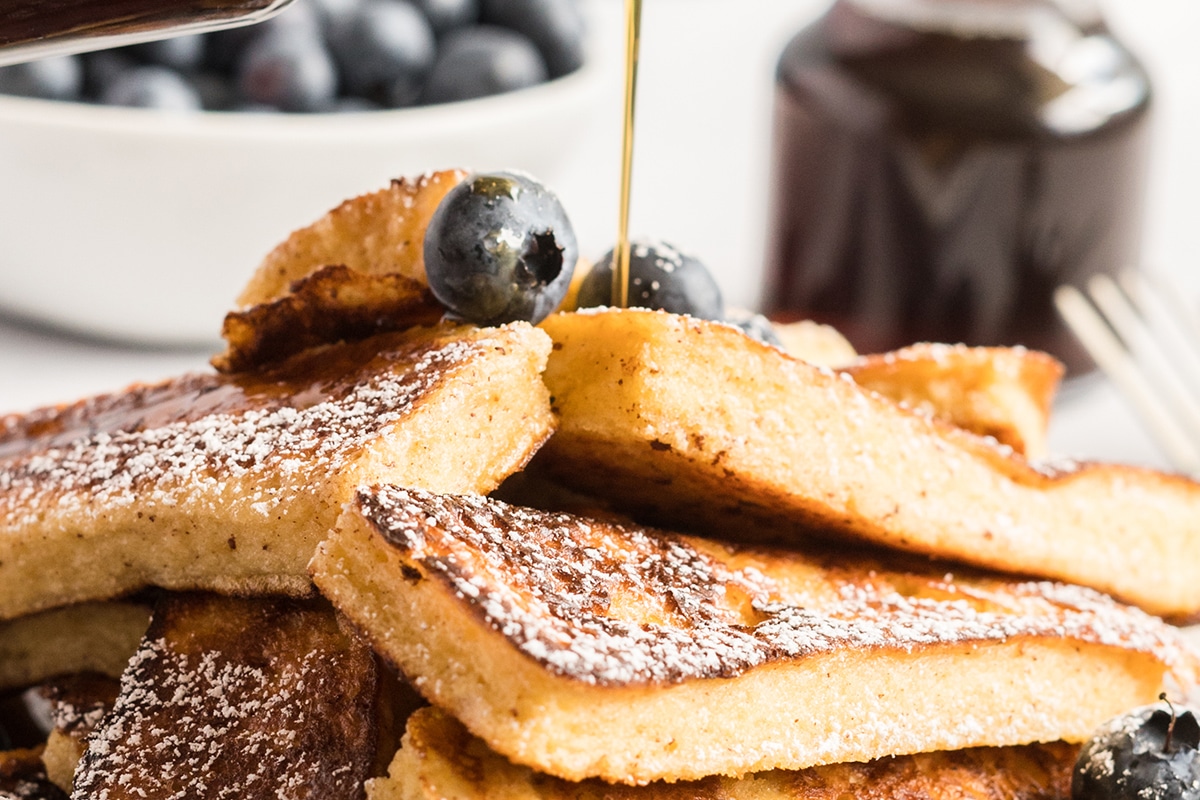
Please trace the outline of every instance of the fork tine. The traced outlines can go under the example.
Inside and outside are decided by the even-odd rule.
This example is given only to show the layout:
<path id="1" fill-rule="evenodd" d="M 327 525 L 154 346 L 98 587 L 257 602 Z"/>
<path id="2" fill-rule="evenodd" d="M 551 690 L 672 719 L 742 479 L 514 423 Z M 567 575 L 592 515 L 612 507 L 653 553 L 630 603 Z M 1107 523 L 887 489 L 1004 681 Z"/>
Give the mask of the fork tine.
<path id="1" fill-rule="evenodd" d="M 1060 313 L 1096 362 L 1132 403 L 1156 440 L 1176 467 L 1190 473 L 1200 472 L 1200 450 L 1187 430 L 1177 422 L 1174 413 L 1153 390 L 1149 381 L 1129 351 L 1083 294 L 1072 286 L 1061 286 L 1056 290 L 1054 298 Z"/>
<path id="2" fill-rule="evenodd" d="M 1186 307 L 1179 292 L 1166 285 L 1160 276 L 1129 270 L 1118 276 L 1122 287 L 1142 310 L 1144 319 L 1156 321 L 1167 329 L 1159 339 L 1165 348 L 1170 350 L 1175 368 L 1190 386 L 1193 395 L 1200 395 L 1200 315 Z"/>
<path id="3" fill-rule="evenodd" d="M 1152 325 L 1146 310 L 1137 306 L 1132 298 L 1125 294 L 1117 283 L 1109 275 L 1097 274 L 1087 282 L 1094 302 L 1107 318 L 1109 323 L 1135 357 L 1150 388 L 1165 396 L 1168 405 L 1174 408 L 1176 421 L 1189 431 L 1193 442 L 1200 442 L 1200 404 L 1181 376 L 1176 363 L 1164 349 L 1163 339 Z"/>

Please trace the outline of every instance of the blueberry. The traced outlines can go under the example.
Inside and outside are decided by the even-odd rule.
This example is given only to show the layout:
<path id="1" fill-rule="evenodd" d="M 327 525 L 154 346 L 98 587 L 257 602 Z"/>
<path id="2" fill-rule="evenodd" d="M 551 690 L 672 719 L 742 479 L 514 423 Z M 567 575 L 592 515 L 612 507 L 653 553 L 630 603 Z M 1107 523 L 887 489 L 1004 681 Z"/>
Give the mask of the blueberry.
<path id="1" fill-rule="evenodd" d="M 1169 710 L 1156 705 L 1143 707 L 1107 722 L 1083 748 L 1075 767 L 1072 784 L 1072 799 L 1080 800 L 1200 800 L 1200 724 L 1192 710 Z"/>
<path id="2" fill-rule="evenodd" d="M 0 68 L 0 93 L 45 99 L 72 100 L 79 97 L 83 83 L 82 67 L 76 56 L 58 56 Z"/>
<path id="3" fill-rule="evenodd" d="M 189 79 L 201 100 L 202 106 L 205 110 L 223 111 L 235 108 L 238 102 L 238 96 L 236 87 L 224 77 L 216 73 L 204 71 L 190 74 Z"/>
<path id="4" fill-rule="evenodd" d="M 702 262 L 663 242 L 635 242 L 631 244 L 628 306 L 662 310 L 712 320 L 725 319 L 723 299 L 718 285 Z M 607 306 L 615 305 L 612 294 L 613 251 L 609 251 L 595 266 L 583 282 L 578 297 L 578 307 Z"/>
<path id="5" fill-rule="evenodd" d="M 414 0 L 415 4 L 425 15 L 436 34 L 440 36 L 452 30 L 469 26 L 478 21 L 480 11 L 479 0 Z"/>
<path id="6" fill-rule="evenodd" d="M 251 103 L 266 104 L 285 111 L 310 112 L 328 109 L 333 103 L 337 86 L 337 72 L 331 57 L 317 37 L 306 35 L 287 35 L 277 32 L 253 41 L 244 54 L 238 73 L 238 88 L 243 99 Z"/>
<path id="7" fill-rule="evenodd" d="M 305 0 L 295 0 L 277 14 L 260 23 L 225 29 L 204 35 L 204 65 L 206 69 L 233 77 L 246 51 L 255 42 L 271 35 L 320 37 L 323 33 L 323 19 L 320 9 Z"/>
<path id="8" fill-rule="evenodd" d="M 423 87 L 423 81 L 415 76 L 398 76 L 385 91 L 377 95 L 380 99 L 379 104 L 388 108 L 403 108 L 420 104 Z"/>
<path id="9" fill-rule="evenodd" d="M 135 67 L 117 76 L 100 97 L 102 103 L 109 105 L 149 108 L 171 111 L 199 111 L 202 106 L 198 93 L 182 76 L 166 67 L 147 65 Z"/>
<path id="10" fill-rule="evenodd" d="M 142 62 L 166 66 L 181 72 L 194 69 L 201 65 L 205 54 L 205 41 L 202 35 L 193 35 L 179 36 L 137 44 L 124 49 Z"/>
<path id="11" fill-rule="evenodd" d="M 436 42 L 433 31 L 423 14 L 413 5 L 405 0 L 366 0 L 355 12 L 330 31 L 330 45 L 341 71 L 344 87 L 350 93 L 375 99 L 387 94 L 392 86 L 401 81 L 414 83 L 423 77 L 432 65 L 436 54 Z"/>
<path id="12" fill-rule="evenodd" d="M 494 26 L 483 25 L 454 32 L 446 38 L 421 95 L 422 102 L 431 104 L 456 101 L 497 94 L 541 83 L 547 78 L 546 68 L 540 53 L 527 38 L 518 33 Z"/>
<path id="13" fill-rule="evenodd" d="M 482 0 L 482 21 L 503 26 L 521 32 L 530 38 L 542 53 L 551 77 L 559 77 L 577 69 L 583 64 L 585 21 L 579 0 Z"/>
<path id="14" fill-rule="evenodd" d="M 258 25 L 229 28 L 204 35 L 204 58 L 203 63 L 206 68 L 219 74 L 232 75 L 241 59 L 245 50 L 261 33 Z"/>
<path id="15" fill-rule="evenodd" d="M 453 315 L 485 326 L 519 320 L 538 323 L 559 305 L 566 293 L 578 254 L 574 231 L 557 197 L 530 177 L 521 174 L 505 172 L 470 176 L 446 195 L 430 219 L 424 242 L 425 267 L 432 292 Z"/>
<path id="16" fill-rule="evenodd" d="M 312 0 L 295 0 L 281 11 L 263 22 L 249 28 L 256 37 L 271 35 L 302 36 L 321 35 L 326 18 L 325 12 L 329 10 L 326 4 L 313 2 Z"/>
<path id="17" fill-rule="evenodd" d="M 81 57 L 83 69 L 83 93 L 86 98 L 98 100 L 120 75 L 138 65 L 132 56 L 123 49 L 90 52 Z"/>
<path id="18" fill-rule="evenodd" d="M 323 31 L 327 34 L 337 26 L 342 24 L 356 14 L 363 0 L 311 0 L 312 7 L 315 11 Z"/>
<path id="19" fill-rule="evenodd" d="M 739 328 L 750 337 L 764 343 L 781 349 L 785 349 L 782 341 L 775 331 L 770 321 L 761 314 L 743 311 L 730 311 L 725 321 Z"/>

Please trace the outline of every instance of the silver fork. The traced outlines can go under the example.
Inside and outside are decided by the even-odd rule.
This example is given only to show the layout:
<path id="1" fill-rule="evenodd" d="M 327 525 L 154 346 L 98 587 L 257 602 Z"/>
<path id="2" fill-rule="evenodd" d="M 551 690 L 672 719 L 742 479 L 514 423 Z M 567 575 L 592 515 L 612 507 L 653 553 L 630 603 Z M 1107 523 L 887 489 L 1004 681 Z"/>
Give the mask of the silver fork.
<path id="1" fill-rule="evenodd" d="M 1129 400 L 1169 460 L 1179 470 L 1193 475 L 1200 474 L 1200 312 L 1185 305 L 1180 292 L 1159 276 L 1144 272 L 1126 271 L 1114 279 L 1107 275 L 1095 275 L 1086 282 L 1086 294 L 1071 286 L 1058 287 L 1054 298 L 1059 312 L 1098 365 Z"/>

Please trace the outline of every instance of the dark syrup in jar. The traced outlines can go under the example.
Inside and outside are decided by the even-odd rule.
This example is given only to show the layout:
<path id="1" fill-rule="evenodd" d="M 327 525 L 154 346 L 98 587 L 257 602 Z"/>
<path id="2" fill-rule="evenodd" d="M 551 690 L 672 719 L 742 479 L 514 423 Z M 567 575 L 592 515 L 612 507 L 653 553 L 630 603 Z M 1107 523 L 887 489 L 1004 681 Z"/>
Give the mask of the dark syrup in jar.
<path id="1" fill-rule="evenodd" d="M 778 320 L 810 318 L 837 326 L 861 352 L 880 352 L 918 341 L 964 342 L 975 345 L 1024 345 L 1057 355 L 1074 375 L 1093 367 L 1053 308 L 1052 291 L 1059 283 L 1079 283 L 1094 272 L 1110 273 L 1137 264 L 1150 88 L 1142 67 L 1095 13 L 1072 19 L 1054 5 L 1013 0 L 838 0 L 826 15 L 794 38 L 782 54 L 777 77 L 772 223 L 768 246 L 764 310 Z"/>

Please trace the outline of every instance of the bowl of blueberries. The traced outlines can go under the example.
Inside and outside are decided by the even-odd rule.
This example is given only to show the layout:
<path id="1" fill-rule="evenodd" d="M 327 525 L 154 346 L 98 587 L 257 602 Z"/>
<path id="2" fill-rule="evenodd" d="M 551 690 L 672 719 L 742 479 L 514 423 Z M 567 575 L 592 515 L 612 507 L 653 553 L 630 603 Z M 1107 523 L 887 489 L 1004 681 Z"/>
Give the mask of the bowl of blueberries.
<path id="1" fill-rule="evenodd" d="M 300 221 L 318 218 L 337 200 L 377 189 L 389 179 L 446 167 L 525 170 L 552 183 L 591 121 L 600 93 L 600 72 L 588 53 L 584 0 L 294 0 L 274 17 L 255 25 L 0 68 L 0 210 L 5 234 L 0 240 L 0 312 L 92 336 L 162 345 L 208 344 L 218 337 L 223 315 L 261 258 Z"/>

